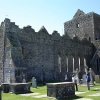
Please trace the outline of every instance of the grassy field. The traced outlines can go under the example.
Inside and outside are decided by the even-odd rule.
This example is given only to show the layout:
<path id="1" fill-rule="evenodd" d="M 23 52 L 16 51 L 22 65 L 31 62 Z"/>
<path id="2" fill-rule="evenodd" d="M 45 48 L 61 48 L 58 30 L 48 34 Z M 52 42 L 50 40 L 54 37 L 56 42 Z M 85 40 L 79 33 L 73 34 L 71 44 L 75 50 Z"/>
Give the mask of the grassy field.
<path id="1" fill-rule="evenodd" d="M 86 86 L 78 86 L 78 91 L 81 92 L 86 92 L 84 93 L 78 94 L 77 93 L 75 97 L 70 97 L 69 99 L 69 97 L 65 99 L 58 99 L 61 100 L 76 100 L 80 98 L 89 98 L 93 100 L 100 100 L 100 95 L 98 96 L 88 96 L 90 95 L 97 94 L 95 93 L 100 93 L 100 84 L 96 84 L 95 86 L 91 86 L 89 91 L 88 91 Z M 40 97 L 42 98 L 36 98 L 33 96 L 34 97 L 30 96 L 22 96 L 18 94 L 3 93 L 2 94 L 2 100 L 58 100 L 55 98 L 48 98 L 44 97 L 46 98 Z M 31 92 L 38 93 L 40 94 L 38 95 L 47 94 L 47 87 L 45 86 L 39 86 L 41 85 L 37 86 L 37 88 L 32 88 L 31 86 Z"/>

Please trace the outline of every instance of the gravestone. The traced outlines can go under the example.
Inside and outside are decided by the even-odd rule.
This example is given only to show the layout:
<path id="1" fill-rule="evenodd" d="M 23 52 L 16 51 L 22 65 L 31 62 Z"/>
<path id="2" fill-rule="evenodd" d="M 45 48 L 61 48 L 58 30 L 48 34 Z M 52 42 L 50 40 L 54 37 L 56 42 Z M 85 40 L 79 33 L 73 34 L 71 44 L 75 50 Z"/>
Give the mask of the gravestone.
<path id="1" fill-rule="evenodd" d="M 26 83 L 25 77 L 22 81 L 24 83 Z"/>
<path id="2" fill-rule="evenodd" d="M 96 83 L 100 83 L 100 76 L 99 75 L 95 75 L 95 81 Z"/>
<path id="3" fill-rule="evenodd" d="M 52 97 L 59 98 L 57 99 L 62 98 L 66 98 L 71 96 L 75 96 L 75 92 L 74 83 L 72 82 L 59 82 L 57 83 L 49 83 L 45 84 L 47 85 L 47 96 Z"/>
<path id="4" fill-rule="evenodd" d="M 86 75 L 85 73 L 82 77 L 82 84 L 86 84 Z"/>
<path id="5" fill-rule="evenodd" d="M 33 77 L 32 80 L 32 87 L 36 88 L 37 86 L 35 77 Z"/>
<path id="6" fill-rule="evenodd" d="M 94 85 L 94 82 L 92 73 L 92 69 L 90 67 L 89 69 L 90 77 L 91 79 L 90 84 L 93 85 Z"/>

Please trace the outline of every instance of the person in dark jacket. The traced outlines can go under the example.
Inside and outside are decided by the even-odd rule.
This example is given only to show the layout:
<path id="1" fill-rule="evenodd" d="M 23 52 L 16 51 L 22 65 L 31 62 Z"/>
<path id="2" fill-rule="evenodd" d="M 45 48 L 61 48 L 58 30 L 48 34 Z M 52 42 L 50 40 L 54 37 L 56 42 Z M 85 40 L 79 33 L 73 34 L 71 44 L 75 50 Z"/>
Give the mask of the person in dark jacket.
<path id="1" fill-rule="evenodd" d="M 88 90 L 90 90 L 90 77 L 89 72 L 86 77 L 86 79 Z"/>

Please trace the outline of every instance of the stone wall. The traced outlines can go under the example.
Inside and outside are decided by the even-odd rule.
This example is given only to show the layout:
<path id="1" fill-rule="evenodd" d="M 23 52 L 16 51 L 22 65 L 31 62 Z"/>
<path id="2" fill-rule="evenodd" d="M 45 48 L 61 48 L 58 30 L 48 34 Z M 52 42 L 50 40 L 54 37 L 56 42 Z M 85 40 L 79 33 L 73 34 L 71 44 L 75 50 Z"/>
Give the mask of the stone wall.
<path id="1" fill-rule="evenodd" d="M 97 27 L 99 30 L 99 26 L 96 26 L 96 20 L 93 19 L 97 18 L 99 21 L 99 17 L 92 12 L 87 14 L 79 10 L 78 10 L 74 16 L 72 20 L 65 22 L 64 26 L 65 30 L 65 34 L 62 36 L 56 31 L 55 31 L 51 34 L 50 35 L 44 26 L 40 27 L 42 28 L 37 32 L 35 32 L 35 31 L 31 26 L 27 26 L 22 29 L 19 28 L 15 23 L 10 21 L 9 19 L 5 19 L 5 20 L 1 25 L 0 32 L 1 38 L 4 40 L 0 42 L 3 45 L 0 45 L 2 52 L 0 52 L 0 55 L 3 57 L 0 59 L 1 63 L 0 62 L 1 66 L 2 67 L 0 71 L 1 71 L 0 75 L 2 75 L 2 79 L 4 78 L 4 82 L 8 82 L 9 79 L 11 80 L 9 82 L 18 82 L 22 80 L 23 76 L 25 76 L 28 82 L 29 81 L 33 78 L 31 77 L 36 77 L 37 81 L 50 80 L 64 80 L 64 78 L 66 74 L 68 75 L 68 79 L 71 80 L 71 76 L 74 71 L 78 68 L 79 72 L 80 79 L 85 72 L 85 68 L 86 66 L 91 67 L 91 65 L 96 57 L 95 58 L 95 53 L 99 45 L 99 43 L 95 42 L 96 37 L 98 37 L 98 35 L 96 35 L 97 30 L 96 32 Z M 2 25 L 6 24 L 5 25 L 5 26 Z M 93 58 L 94 55 L 94 60 Z M 3 75 L 4 72 L 4 76 Z"/>
<path id="2" fill-rule="evenodd" d="M 93 13 L 92 12 L 87 14 L 84 13 L 84 14 L 80 11 L 82 10 L 79 10 L 76 12 L 80 14 L 76 14 L 73 18 L 73 19 L 64 23 L 64 31 L 66 35 L 67 33 L 69 37 L 73 38 L 74 35 L 77 35 L 80 39 L 87 38 L 87 40 L 91 41 L 89 40 L 93 41 L 94 39 L 94 38 L 93 34 L 92 34 L 94 30 L 93 21 Z"/>
<path id="3" fill-rule="evenodd" d="M 0 28 L 0 85 L 3 81 L 3 73 L 4 59 L 4 55 L 5 57 L 4 52 L 4 48 L 5 50 L 4 46 L 5 42 L 4 43 L 5 37 L 5 35 L 4 28 L 5 30 L 4 26 L 4 22 L 2 22 Z"/>
<path id="4" fill-rule="evenodd" d="M 29 26 L 25 27 L 22 29 L 18 28 L 18 26 L 11 22 L 9 21 L 11 20 L 7 19 L 5 21 L 6 23 L 5 25 L 6 29 L 5 34 L 6 37 L 5 42 L 5 49 L 4 76 L 4 81 L 7 82 L 9 82 L 6 80 L 10 79 L 10 82 L 15 82 L 17 76 L 18 77 L 23 78 L 23 68 L 24 70 L 26 67 L 27 73 L 25 73 L 26 74 L 26 78 L 29 80 L 34 76 L 38 80 L 64 80 L 64 77 L 67 72 L 68 74 L 68 76 L 71 80 L 71 73 L 77 68 L 82 72 L 80 73 L 84 73 L 84 57 L 86 60 L 88 55 L 89 56 L 91 57 L 91 53 L 92 47 L 91 43 L 84 39 L 85 40 L 80 41 L 76 36 L 72 39 L 66 35 L 60 36 L 60 34 L 56 31 L 55 31 L 51 34 L 48 33 L 44 26 L 37 32 Z M 15 71 L 20 74 L 16 75 Z M 80 66 L 79 63 L 79 58 L 80 60 Z M 67 58 L 68 62 L 66 60 Z M 87 65 L 89 65 L 88 62 Z M 8 76 L 10 77 L 5 77 Z M 74 62 L 73 60 L 74 58 Z"/>
<path id="5" fill-rule="evenodd" d="M 94 21 L 94 34 L 95 40 L 100 40 L 100 15 L 99 15 L 95 13 L 93 13 Z"/>

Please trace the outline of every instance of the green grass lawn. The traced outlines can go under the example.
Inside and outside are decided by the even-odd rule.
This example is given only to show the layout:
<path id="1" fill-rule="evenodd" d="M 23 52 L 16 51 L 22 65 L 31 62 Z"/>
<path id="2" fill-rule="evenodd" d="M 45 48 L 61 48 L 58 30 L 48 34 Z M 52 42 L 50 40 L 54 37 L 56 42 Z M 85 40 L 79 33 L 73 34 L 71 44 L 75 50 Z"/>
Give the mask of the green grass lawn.
<path id="1" fill-rule="evenodd" d="M 82 92 L 86 92 L 87 93 L 78 94 L 74 97 L 69 97 L 65 99 L 58 99 L 61 100 L 76 100 L 80 98 L 89 98 L 93 100 L 100 100 L 100 96 L 88 96 L 90 95 L 98 93 L 100 93 L 100 89 L 96 89 L 96 88 L 100 88 L 100 84 L 96 84 L 95 86 L 91 86 L 89 91 L 88 91 L 86 86 L 78 86 L 78 91 Z M 3 93 L 2 94 L 2 100 L 58 100 L 55 98 L 35 98 L 31 96 L 22 96 L 18 94 Z M 31 92 L 43 94 L 47 94 L 47 87 L 45 86 L 37 86 L 37 88 L 32 88 L 31 86 Z"/>

